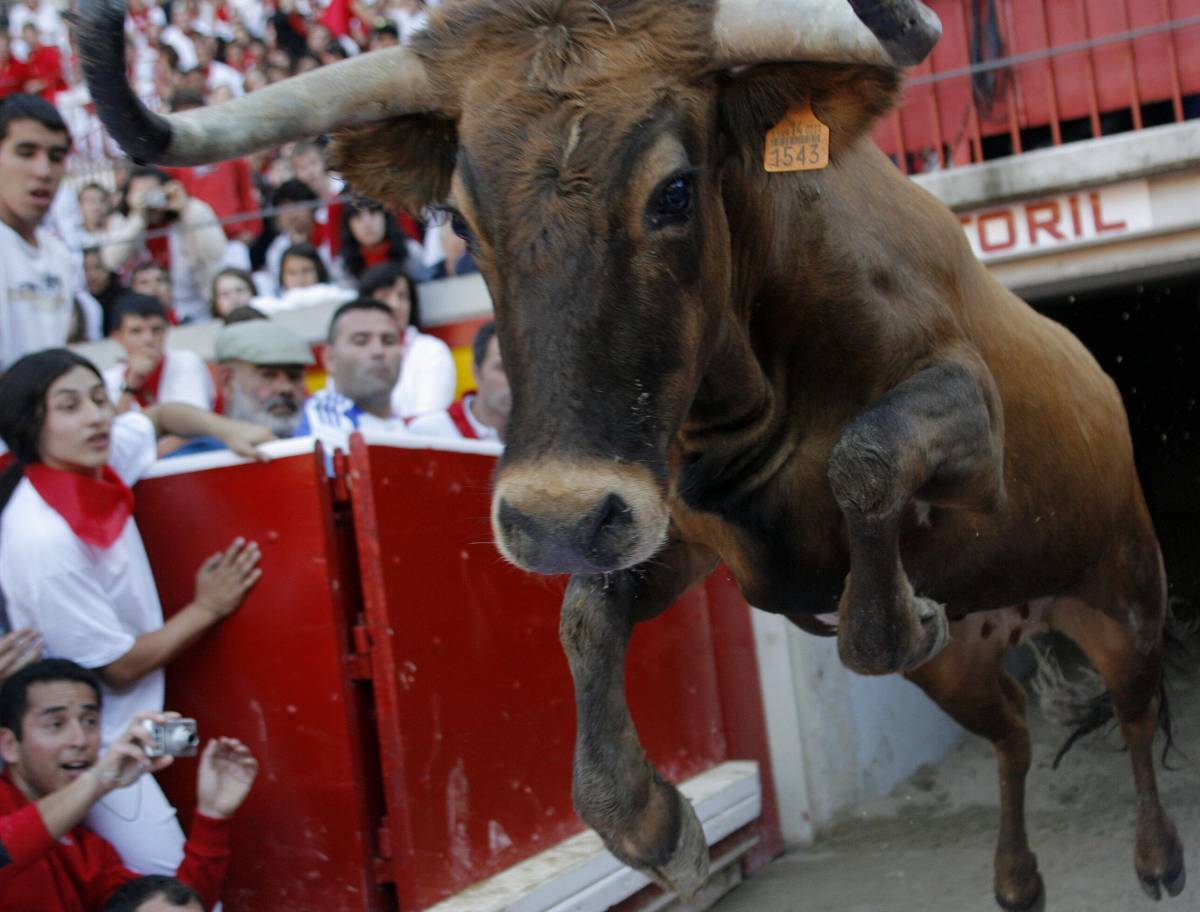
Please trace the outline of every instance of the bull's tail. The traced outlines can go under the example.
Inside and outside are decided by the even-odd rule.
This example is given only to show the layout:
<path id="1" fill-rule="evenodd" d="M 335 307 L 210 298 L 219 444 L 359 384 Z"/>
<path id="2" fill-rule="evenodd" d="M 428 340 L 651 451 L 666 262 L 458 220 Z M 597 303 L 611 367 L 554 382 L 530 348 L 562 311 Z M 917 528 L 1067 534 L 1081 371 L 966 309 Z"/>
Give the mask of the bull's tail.
<path id="1" fill-rule="evenodd" d="M 1079 739 L 1115 721 L 1112 699 L 1100 674 L 1086 661 L 1069 671 L 1065 670 L 1053 650 L 1045 644 L 1032 643 L 1036 664 L 1036 671 L 1030 683 L 1047 717 L 1071 732 L 1054 756 L 1052 767 L 1057 768 L 1063 757 Z M 1168 682 L 1195 675 L 1200 668 L 1200 612 L 1195 603 L 1182 599 L 1171 599 L 1164 630 L 1163 678 L 1159 686 L 1159 704 L 1158 723 L 1164 738 L 1162 757 L 1164 767 L 1170 769 L 1169 757 L 1174 752 L 1185 758 L 1174 742 Z"/>

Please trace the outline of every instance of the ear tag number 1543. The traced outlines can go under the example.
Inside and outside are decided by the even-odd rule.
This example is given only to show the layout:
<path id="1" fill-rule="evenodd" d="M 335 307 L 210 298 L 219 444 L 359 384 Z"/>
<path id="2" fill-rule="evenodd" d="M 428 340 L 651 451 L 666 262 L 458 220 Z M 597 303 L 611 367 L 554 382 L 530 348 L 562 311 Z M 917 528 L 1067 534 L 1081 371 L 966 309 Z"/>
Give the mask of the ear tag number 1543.
<path id="1" fill-rule="evenodd" d="M 767 132 L 764 149 L 764 169 L 769 172 L 786 172 L 824 169 L 829 163 L 829 128 L 815 116 L 809 103 L 791 108 L 783 119 Z"/>

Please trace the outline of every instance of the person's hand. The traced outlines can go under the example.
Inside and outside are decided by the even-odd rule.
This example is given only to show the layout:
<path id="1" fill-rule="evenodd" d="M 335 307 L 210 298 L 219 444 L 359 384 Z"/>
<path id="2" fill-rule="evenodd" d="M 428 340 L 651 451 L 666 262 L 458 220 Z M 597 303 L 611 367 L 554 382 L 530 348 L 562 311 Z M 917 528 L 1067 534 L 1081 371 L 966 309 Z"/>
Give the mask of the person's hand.
<path id="1" fill-rule="evenodd" d="M 40 632 L 27 628 L 21 628 L 0 637 L 0 683 L 27 665 L 41 657 L 43 644 Z"/>
<path id="2" fill-rule="evenodd" d="M 133 389 L 140 389 L 147 379 L 158 365 L 160 356 L 156 353 L 142 349 L 138 349 L 128 354 L 126 374 L 126 384 Z"/>
<path id="3" fill-rule="evenodd" d="M 145 711 L 136 714 L 129 727 L 116 739 L 87 772 L 94 776 L 105 792 L 130 785 L 146 772 L 155 773 L 169 766 L 175 759 L 170 756 L 151 758 L 146 756 L 145 748 L 153 744 L 153 738 L 143 723 L 148 719 L 160 723 L 179 717 L 178 713 Z"/>
<path id="4" fill-rule="evenodd" d="M 213 818 L 225 818 L 233 815 L 244 801 L 255 779 L 258 768 L 257 760 L 243 743 L 234 738 L 220 737 L 209 740 L 201 755 L 197 780 L 197 812 Z"/>
<path id="5" fill-rule="evenodd" d="M 261 577 L 262 572 L 258 565 L 261 555 L 258 545 L 238 536 L 226 550 L 210 556 L 199 568 L 197 575 L 195 602 L 210 611 L 219 619 L 227 617 L 239 607 L 246 594 Z"/>
<path id="6" fill-rule="evenodd" d="M 171 180 L 163 185 L 163 191 L 166 198 L 166 209 L 177 214 L 181 214 L 188 204 L 189 198 L 183 184 L 178 180 Z"/>
<path id="7" fill-rule="evenodd" d="M 257 447 L 278 438 L 268 429 L 255 423 L 235 420 L 226 420 L 219 438 L 237 455 L 263 462 L 269 461 L 269 456 Z"/>

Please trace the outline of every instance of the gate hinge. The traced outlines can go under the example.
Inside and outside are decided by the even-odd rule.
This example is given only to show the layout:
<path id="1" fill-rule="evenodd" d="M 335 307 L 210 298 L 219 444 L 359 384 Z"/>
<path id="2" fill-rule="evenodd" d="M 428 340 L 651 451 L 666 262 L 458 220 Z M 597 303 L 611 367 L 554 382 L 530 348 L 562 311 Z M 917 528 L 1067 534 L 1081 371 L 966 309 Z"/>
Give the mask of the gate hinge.
<path id="1" fill-rule="evenodd" d="M 350 671 L 352 679 L 359 680 L 368 680 L 372 678 L 371 638 L 369 629 L 366 625 L 364 618 L 360 614 L 352 629 L 352 650 L 349 660 Z"/>

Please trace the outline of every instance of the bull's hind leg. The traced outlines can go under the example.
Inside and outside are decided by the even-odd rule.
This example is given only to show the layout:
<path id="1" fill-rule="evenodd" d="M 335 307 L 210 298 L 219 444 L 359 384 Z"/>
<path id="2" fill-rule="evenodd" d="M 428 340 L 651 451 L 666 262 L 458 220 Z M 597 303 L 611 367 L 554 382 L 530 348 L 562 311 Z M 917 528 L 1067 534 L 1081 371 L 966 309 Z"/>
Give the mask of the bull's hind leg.
<path id="1" fill-rule="evenodd" d="M 1060 598 L 1049 616 L 1051 626 L 1070 636 L 1084 651 L 1106 681 L 1132 768 L 1136 797 L 1135 871 L 1144 890 L 1152 899 L 1160 899 L 1164 889 L 1170 897 L 1180 894 L 1186 881 L 1182 848 L 1174 823 L 1163 808 L 1157 791 L 1153 743 L 1159 720 L 1162 673 L 1163 630 L 1166 610 L 1166 583 L 1157 546 L 1148 530 L 1144 535 L 1115 546 L 1075 597 Z"/>
<path id="2" fill-rule="evenodd" d="M 851 571 L 839 605 L 838 651 L 846 667 L 863 674 L 884 674 L 917 667 L 937 653 L 946 643 L 947 623 L 943 607 L 914 593 L 900 559 L 899 532 L 903 511 L 914 497 L 942 506 L 987 510 L 997 508 L 1004 500 L 1002 420 L 1000 404 L 991 375 L 978 356 L 966 351 L 938 359 L 892 389 L 848 424 L 831 453 L 829 472 L 832 488 L 846 520 Z"/>
<path id="3" fill-rule="evenodd" d="M 564 598 L 559 633 L 574 678 L 577 709 L 577 728 L 574 762 L 573 799 L 580 817 L 598 832 L 608 849 L 619 859 L 686 897 L 702 887 L 708 875 L 707 847 L 702 828 L 689 802 L 669 783 L 662 779 L 644 754 L 627 707 L 624 685 L 626 650 L 635 623 L 653 617 L 669 606 L 688 586 L 715 566 L 715 555 L 697 546 L 675 543 L 642 566 L 613 574 L 573 577 Z"/>
<path id="4" fill-rule="evenodd" d="M 1024 817 L 1025 780 L 1031 763 L 1030 739 L 1025 719 L 1025 692 L 1004 670 L 1001 659 L 1008 639 L 987 617 L 976 616 L 951 626 L 951 641 L 932 661 L 905 674 L 965 729 L 992 742 L 998 765 L 1000 805 L 1000 825 L 995 856 L 994 890 L 997 901 L 1005 910 L 1032 910 L 1044 907 L 1044 891 L 1035 856 L 1028 846 Z"/>

